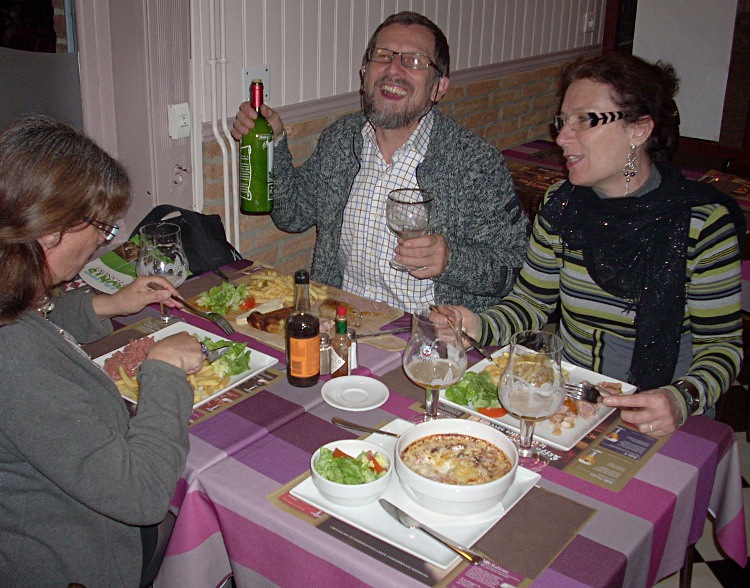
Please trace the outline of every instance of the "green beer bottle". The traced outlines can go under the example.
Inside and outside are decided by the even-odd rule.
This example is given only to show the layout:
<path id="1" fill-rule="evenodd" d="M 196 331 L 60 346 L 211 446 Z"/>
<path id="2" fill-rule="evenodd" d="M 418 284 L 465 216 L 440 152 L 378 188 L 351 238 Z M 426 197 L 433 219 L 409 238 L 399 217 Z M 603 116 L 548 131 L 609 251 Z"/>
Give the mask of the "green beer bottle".
<path id="1" fill-rule="evenodd" d="M 263 103 L 263 85 L 262 80 L 256 79 L 251 81 L 250 92 L 250 99 L 251 105 L 258 113 L 254 128 L 241 138 L 240 144 L 239 165 L 240 199 L 241 211 L 247 214 L 270 213 L 273 205 L 273 191 L 274 187 L 273 172 L 273 152 L 274 142 L 273 131 L 269 123 L 260 113 L 260 107 Z"/>

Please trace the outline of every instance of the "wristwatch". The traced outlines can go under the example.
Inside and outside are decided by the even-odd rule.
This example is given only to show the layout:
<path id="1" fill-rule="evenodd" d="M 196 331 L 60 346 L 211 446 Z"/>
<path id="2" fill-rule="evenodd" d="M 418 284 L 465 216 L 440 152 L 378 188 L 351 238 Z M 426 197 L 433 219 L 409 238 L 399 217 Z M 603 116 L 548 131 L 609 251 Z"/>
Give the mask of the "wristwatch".
<path id="1" fill-rule="evenodd" d="M 688 414 L 694 413 L 698 408 L 700 404 L 700 395 L 696 386 L 690 382 L 681 379 L 672 383 L 671 385 L 678 390 L 684 399 L 687 407 Z"/>

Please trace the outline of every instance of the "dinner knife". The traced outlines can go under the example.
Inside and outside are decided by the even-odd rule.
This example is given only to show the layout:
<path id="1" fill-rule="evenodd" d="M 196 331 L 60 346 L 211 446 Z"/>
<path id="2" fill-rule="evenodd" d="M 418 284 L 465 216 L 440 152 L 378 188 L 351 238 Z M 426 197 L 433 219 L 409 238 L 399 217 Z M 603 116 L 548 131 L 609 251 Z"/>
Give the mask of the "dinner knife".
<path id="1" fill-rule="evenodd" d="M 419 529 L 426 533 L 452 550 L 464 559 L 473 565 L 480 564 L 484 558 L 467 548 L 442 535 L 421 523 L 396 506 L 382 498 L 378 500 L 386 512 L 401 524 L 406 527 L 412 529 Z"/>
<path id="2" fill-rule="evenodd" d="M 491 362 L 493 361 L 493 356 L 472 337 L 467 334 L 465 330 L 462 329 L 462 335 L 470 344 L 474 349 L 480 353 L 483 357 Z"/>
<path id="3" fill-rule="evenodd" d="M 359 333 L 355 334 L 353 338 L 356 339 L 379 336 L 384 335 L 394 335 L 399 333 L 403 333 L 411 331 L 411 326 L 403 326 L 405 327 L 396 328 L 388 330 L 371 332 L 360 334 Z"/>
<path id="4" fill-rule="evenodd" d="M 346 428 L 364 432 L 369 432 L 399 438 L 399 434 L 392 432 L 371 427 L 348 421 L 339 417 L 332 417 L 331 422 L 339 426 Z"/>

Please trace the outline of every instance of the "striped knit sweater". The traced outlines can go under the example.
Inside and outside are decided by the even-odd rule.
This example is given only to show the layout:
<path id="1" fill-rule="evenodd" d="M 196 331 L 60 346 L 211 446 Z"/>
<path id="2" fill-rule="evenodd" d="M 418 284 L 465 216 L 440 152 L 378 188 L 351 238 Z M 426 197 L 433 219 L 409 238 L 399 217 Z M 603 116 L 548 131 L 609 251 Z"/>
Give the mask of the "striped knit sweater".
<path id="1" fill-rule="evenodd" d="M 567 248 L 541 216 L 537 214 L 524 264 L 511 292 L 501 303 L 481 314 L 479 338 L 484 344 L 506 344 L 514 332 L 542 327 L 560 303 L 560 334 L 564 343 L 564 358 L 573 364 L 620 379 L 626 379 L 635 339 L 634 313 L 628 300 L 620 299 L 601 289 L 591 278 L 582 261 L 582 251 Z M 687 294 L 682 329 L 682 341 L 677 368 L 671 382 L 681 377 L 696 385 L 701 394 L 700 413 L 713 406 L 722 393 L 726 391 L 738 374 L 742 355 L 740 303 L 741 283 L 737 235 L 728 210 L 720 204 L 708 204 L 692 208 L 686 267 Z M 685 413 L 685 405 L 680 394 L 673 389 L 680 401 Z M 681 178 L 688 188 L 691 182 Z"/>

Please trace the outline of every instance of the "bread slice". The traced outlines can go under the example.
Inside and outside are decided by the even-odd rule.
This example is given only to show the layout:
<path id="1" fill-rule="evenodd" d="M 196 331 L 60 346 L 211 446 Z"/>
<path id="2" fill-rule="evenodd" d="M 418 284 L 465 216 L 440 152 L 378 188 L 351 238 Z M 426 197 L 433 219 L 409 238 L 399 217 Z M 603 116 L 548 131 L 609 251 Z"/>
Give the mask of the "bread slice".
<path id="1" fill-rule="evenodd" d="M 335 321 L 337 314 L 337 310 L 340 306 L 346 308 L 347 312 L 347 319 L 350 326 L 354 326 L 356 327 L 360 325 L 362 314 L 358 309 L 351 304 L 337 299 L 327 298 L 319 305 L 319 314 L 321 318 L 327 319 Z"/>
<path id="2" fill-rule="evenodd" d="M 292 306 L 265 313 L 253 312 L 247 317 L 247 324 L 252 327 L 268 333 L 280 333 L 284 331 L 285 323 L 293 310 Z"/>

